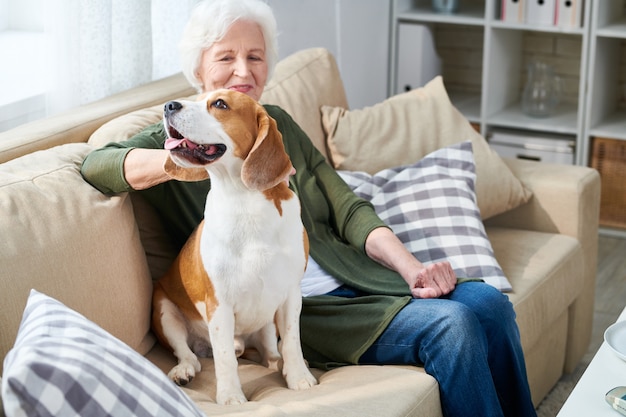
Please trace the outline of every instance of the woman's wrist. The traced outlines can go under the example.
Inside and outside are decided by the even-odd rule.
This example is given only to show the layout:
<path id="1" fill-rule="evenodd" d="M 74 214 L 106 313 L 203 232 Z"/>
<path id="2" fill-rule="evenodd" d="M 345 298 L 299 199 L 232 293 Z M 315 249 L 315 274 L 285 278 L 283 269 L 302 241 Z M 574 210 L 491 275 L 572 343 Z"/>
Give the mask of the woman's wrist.
<path id="1" fill-rule="evenodd" d="M 412 281 L 420 270 L 424 269 L 424 265 L 409 252 L 404 245 L 391 230 L 385 227 L 380 227 L 372 231 L 367 238 L 365 248 L 368 256 L 379 263 L 399 273 L 403 278 L 410 285 Z"/>
<path id="2" fill-rule="evenodd" d="M 124 173 L 127 183 L 135 190 L 143 190 L 170 180 L 169 175 L 164 171 L 164 166 L 170 151 L 158 149 L 149 149 L 137 148 L 130 151 L 127 155 L 124 162 Z"/>

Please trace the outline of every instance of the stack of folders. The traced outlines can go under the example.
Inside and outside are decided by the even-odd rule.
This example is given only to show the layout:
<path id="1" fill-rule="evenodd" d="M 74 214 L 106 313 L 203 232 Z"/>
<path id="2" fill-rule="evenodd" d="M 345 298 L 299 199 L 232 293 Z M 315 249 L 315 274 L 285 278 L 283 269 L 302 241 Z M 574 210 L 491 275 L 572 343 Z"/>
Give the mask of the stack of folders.
<path id="1" fill-rule="evenodd" d="M 582 13 L 584 0 L 502 0 L 501 5 L 501 20 L 506 22 L 515 23 L 524 23 L 529 25 L 546 26 L 553 26 L 565 28 L 581 28 Z"/>

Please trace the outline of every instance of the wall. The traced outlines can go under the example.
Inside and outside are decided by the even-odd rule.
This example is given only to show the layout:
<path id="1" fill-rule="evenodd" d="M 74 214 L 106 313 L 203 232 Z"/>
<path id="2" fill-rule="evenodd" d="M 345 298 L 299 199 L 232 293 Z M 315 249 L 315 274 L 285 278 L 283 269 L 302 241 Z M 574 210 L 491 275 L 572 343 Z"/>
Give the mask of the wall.
<path id="1" fill-rule="evenodd" d="M 390 1 L 385 0 L 267 0 L 276 15 L 279 33 L 279 54 L 282 58 L 302 49 L 312 47 L 325 47 L 332 52 L 338 63 L 346 91 L 350 107 L 355 109 L 375 104 L 386 98 L 388 52 L 389 38 Z"/>

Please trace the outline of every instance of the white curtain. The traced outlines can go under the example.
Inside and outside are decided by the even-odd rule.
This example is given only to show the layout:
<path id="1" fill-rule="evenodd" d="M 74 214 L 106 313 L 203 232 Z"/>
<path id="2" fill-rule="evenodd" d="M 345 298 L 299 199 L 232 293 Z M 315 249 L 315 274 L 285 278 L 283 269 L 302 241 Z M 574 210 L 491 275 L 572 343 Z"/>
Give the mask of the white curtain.
<path id="1" fill-rule="evenodd" d="M 48 87 L 47 102 L 47 114 L 51 115 L 181 71 L 178 50 L 178 42 L 191 11 L 197 0 L 48 0 L 44 3 L 48 46 L 46 50 L 46 70 Z"/>

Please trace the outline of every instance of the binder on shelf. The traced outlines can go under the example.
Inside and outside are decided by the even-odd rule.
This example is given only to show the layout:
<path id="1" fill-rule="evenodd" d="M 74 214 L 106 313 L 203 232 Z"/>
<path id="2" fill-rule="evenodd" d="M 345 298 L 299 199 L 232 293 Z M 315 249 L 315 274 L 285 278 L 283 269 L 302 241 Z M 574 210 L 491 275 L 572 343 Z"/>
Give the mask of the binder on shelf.
<path id="1" fill-rule="evenodd" d="M 525 17 L 525 6 L 526 0 L 502 0 L 501 7 L 501 20 L 506 22 L 513 23 L 524 23 Z"/>
<path id="2" fill-rule="evenodd" d="M 546 162 L 573 165 L 576 145 L 575 138 L 567 136 L 547 133 L 537 134 L 518 130 L 504 129 L 499 129 L 488 133 L 488 137 L 490 147 L 503 157 L 530 160 L 540 162 Z"/>
<path id="3" fill-rule="evenodd" d="M 433 35 L 431 30 L 428 26 L 414 23 L 399 23 L 398 31 L 397 83 L 395 87 L 395 93 L 398 94 L 416 88 L 421 87 L 436 76 L 441 74 L 441 60 L 436 51 Z"/>
<path id="4" fill-rule="evenodd" d="M 556 4 L 556 0 L 527 0 L 526 5 L 526 23 L 530 25 L 542 26 L 549 25 L 554 25 L 554 21 Z"/>
<path id="5" fill-rule="evenodd" d="M 556 0 L 555 20 L 555 24 L 557 27 L 570 28 L 580 28 L 582 25 L 582 12 L 584 4 L 583 0 Z"/>

